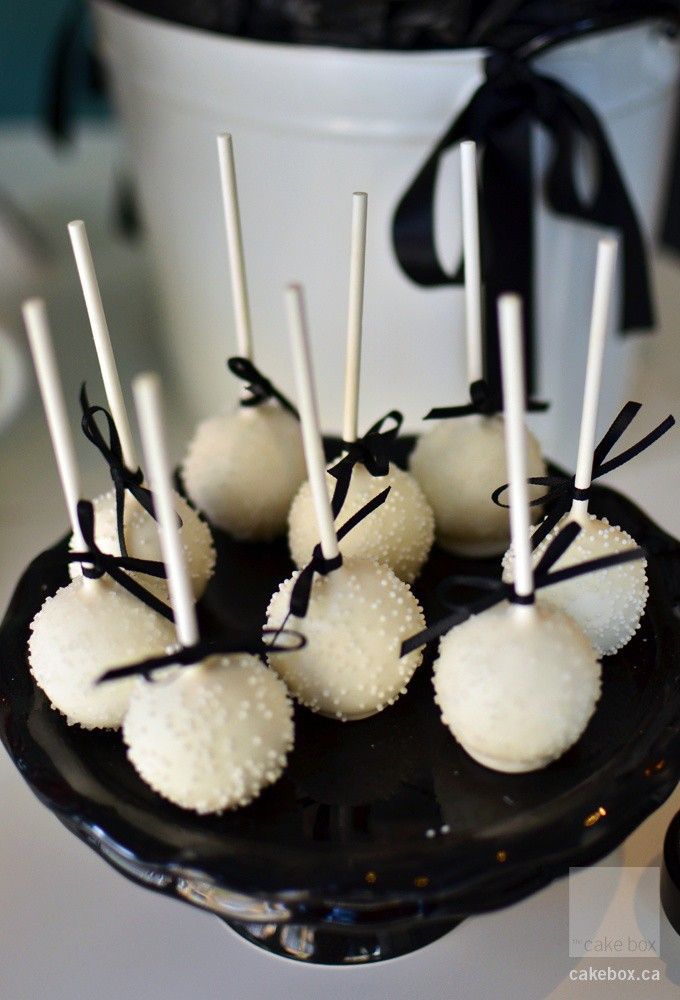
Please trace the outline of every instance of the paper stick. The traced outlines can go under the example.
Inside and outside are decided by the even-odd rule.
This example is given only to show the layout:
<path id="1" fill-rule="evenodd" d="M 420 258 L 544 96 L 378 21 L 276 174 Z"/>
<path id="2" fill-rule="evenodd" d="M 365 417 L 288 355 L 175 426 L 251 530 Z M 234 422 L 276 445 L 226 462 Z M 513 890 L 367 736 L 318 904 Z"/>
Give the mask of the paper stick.
<path id="1" fill-rule="evenodd" d="M 514 588 L 518 596 L 528 596 L 533 594 L 533 574 L 530 537 L 529 488 L 527 482 L 527 442 L 525 422 L 526 401 L 522 327 L 522 303 L 518 295 L 505 294 L 498 300 L 498 313 L 501 353 L 506 457 L 508 469 L 511 539 L 514 556 Z M 517 612 L 527 612 L 527 606 L 517 605 Z"/>
<path id="2" fill-rule="evenodd" d="M 594 288 L 580 434 L 575 479 L 575 486 L 579 489 L 589 489 L 591 482 L 601 378 L 608 322 L 615 275 L 618 244 L 614 238 L 602 238 L 598 243 Z M 588 510 L 588 501 L 574 499 L 571 513 L 585 515 Z"/>
<path id="3" fill-rule="evenodd" d="M 23 316 L 59 475 L 73 535 L 73 540 L 78 551 L 85 551 L 85 545 L 77 515 L 77 505 L 81 495 L 80 480 L 73 438 L 69 424 L 63 390 L 57 366 L 45 303 L 42 299 L 34 298 L 25 301 L 22 308 Z"/>
<path id="4" fill-rule="evenodd" d="M 161 387 L 159 377 L 154 373 L 143 373 L 133 380 L 133 390 L 147 474 L 154 501 L 162 553 L 167 575 L 170 597 L 175 620 L 178 641 L 184 646 L 192 646 L 199 641 L 199 633 L 192 591 L 175 508 L 175 496 L 172 484 L 172 475 L 165 437 Z"/>
<path id="5" fill-rule="evenodd" d="M 228 132 L 217 137 L 222 195 L 227 238 L 231 283 L 238 351 L 241 356 L 253 360 L 253 354 L 249 300 L 245 268 L 243 244 L 232 138 Z"/>
<path id="6" fill-rule="evenodd" d="M 111 412 L 121 443 L 125 465 L 133 471 L 138 467 L 135 448 L 116 364 L 85 224 L 82 220 L 76 220 L 67 224 L 80 281 L 109 408 Z"/>
<path id="7" fill-rule="evenodd" d="M 362 192 L 355 192 L 353 196 L 350 262 L 350 271 L 344 406 L 343 440 L 351 442 L 357 440 L 358 428 L 358 407 L 360 375 L 366 244 L 367 194 Z"/>
<path id="8" fill-rule="evenodd" d="M 327 485 L 326 466 L 311 357 L 302 290 L 299 285 L 291 285 L 286 289 L 285 302 L 293 356 L 305 457 L 322 552 L 325 558 L 334 559 L 339 551 Z"/>
<path id="9" fill-rule="evenodd" d="M 467 363 L 468 381 L 470 385 L 483 377 L 482 302 L 477 177 L 477 162 L 476 143 L 468 140 L 461 143 L 462 218 L 463 222 L 464 278 Z"/>

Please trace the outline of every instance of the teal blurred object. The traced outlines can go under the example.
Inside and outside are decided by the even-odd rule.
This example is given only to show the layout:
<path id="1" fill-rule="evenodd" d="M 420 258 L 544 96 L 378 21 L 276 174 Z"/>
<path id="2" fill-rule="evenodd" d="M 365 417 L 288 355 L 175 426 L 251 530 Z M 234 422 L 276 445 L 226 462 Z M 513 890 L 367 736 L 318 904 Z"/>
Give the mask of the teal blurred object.
<path id="1" fill-rule="evenodd" d="M 0 65 L 2 69 L 3 85 L 0 89 L 0 120 L 25 120 L 45 118 L 46 112 L 54 85 L 53 70 L 56 48 L 66 22 L 75 20 L 77 10 L 86 8 L 83 0 L 0 0 Z M 74 62 L 71 68 L 71 107 L 78 116 L 99 117 L 106 113 L 106 102 L 92 92 L 89 83 L 87 44 L 90 34 L 88 14 L 84 13 L 85 22 L 78 31 Z"/>

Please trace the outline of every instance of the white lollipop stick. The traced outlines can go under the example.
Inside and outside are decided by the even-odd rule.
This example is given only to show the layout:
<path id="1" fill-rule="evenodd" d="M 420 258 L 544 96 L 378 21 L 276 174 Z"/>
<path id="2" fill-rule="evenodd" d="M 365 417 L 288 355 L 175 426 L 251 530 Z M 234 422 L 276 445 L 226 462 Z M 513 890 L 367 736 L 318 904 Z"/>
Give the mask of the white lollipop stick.
<path id="1" fill-rule="evenodd" d="M 498 300 L 498 313 L 501 351 L 505 438 L 509 485 L 511 541 L 514 557 L 514 588 L 517 595 L 523 597 L 532 595 L 534 590 L 530 537 L 529 493 L 527 481 L 527 465 L 525 415 L 526 404 L 522 328 L 522 305 L 520 297 L 514 294 L 504 294 Z M 530 606 L 518 605 L 516 611 L 524 613 L 531 610 Z"/>
<path id="2" fill-rule="evenodd" d="M 228 132 L 217 137 L 224 214 L 226 229 L 237 342 L 239 354 L 251 360 L 253 355 L 249 300 L 245 269 L 243 244 L 232 139 Z"/>
<path id="3" fill-rule="evenodd" d="M 133 390 L 146 468 L 153 497 L 164 564 L 166 569 L 171 603 L 175 619 L 177 638 L 182 646 L 192 646 L 199 641 L 199 633 L 191 586 L 175 508 L 170 465 L 164 431 L 160 381 L 156 373 L 145 373 L 136 377 L 133 382 Z"/>
<path id="4" fill-rule="evenodd" d="M 358 407 L 360 372 L 366 244 L 367 196 L 363 191 L 353 193 L 348 317 L 343 430 L 343 440 L 350 442 L 356 441 L 358 432 Z"/>
<path id="5" fill-rule="evenodd" d="M 470 384 L 481 379 L 483 374 L 482 316 L 481 273 L 478 208 L 477 173 L 477 162 L 476 143 L 468 140 L 461 143 L 462 217 L 463 225 L 464 278 L 467 363 L 468 380 Z"/>
<path id="6" fill-rule="evenodd" d="M 291 285 L 286 289 L 285 298 L 287 318 L 292 347 L 305 457 L 322 552 L 326 559 L 334 559 L 339 553 L 330 500 L 327 489 L 326 468 L 311 357 L 302 290 L 299 285 Z"/>
<path id="7" fill-rule="evenodd" d="M 591 482 L 602 369 L 609 313 L 613 290 L 618 244 L 612 237 L 599 240 L 596 267 L 583 404 L 575 480 L 575 488 L 588 490 Z M 583 516 L 588 512 L 588 500 L 573 499 L 572 514 Z"/>
<path id="8" fill-rule="evenodd" d="M 81 495 L 79 475 L 73 438 L 71 433 L 63 391 L 58 371 L 45 303 L 42 299 L 34 298 L 24 302 L 22 310 L 30 347 L 61 483 L 76 548 L 84 552 L 85 545 L 77 515 L 77 505 Z"/>
<path id="9" fill-rule="evenodd" d="M 67 224 L 84 298 L 108 404 L 120 439 L 125 465 L 134 471 L 138 466 L 135 448 L 117 369 L 91 251 L 84 221 L 76 220 Z"/>

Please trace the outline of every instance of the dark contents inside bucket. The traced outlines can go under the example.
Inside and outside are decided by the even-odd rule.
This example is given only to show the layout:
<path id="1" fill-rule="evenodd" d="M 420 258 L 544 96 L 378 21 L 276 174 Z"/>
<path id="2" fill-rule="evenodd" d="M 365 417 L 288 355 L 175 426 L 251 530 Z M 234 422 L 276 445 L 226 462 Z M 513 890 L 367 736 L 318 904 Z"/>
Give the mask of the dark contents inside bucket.
<path id="1" fill-rule="evenodd" d="M 125 6 L 166 20 L 228 35 L 300 44 L 348 46 L 371 49 L 414 50 L 482 46 L 511 49 L 545 33 L 553 34 L 593 19 L 639 20 L 651 17 L 678 14 L 679 1 L 642 3 L 629 0 L 461 0 L 340 0 L 203 0 L 189 4 L 182 0 L 123 0 Z"/>

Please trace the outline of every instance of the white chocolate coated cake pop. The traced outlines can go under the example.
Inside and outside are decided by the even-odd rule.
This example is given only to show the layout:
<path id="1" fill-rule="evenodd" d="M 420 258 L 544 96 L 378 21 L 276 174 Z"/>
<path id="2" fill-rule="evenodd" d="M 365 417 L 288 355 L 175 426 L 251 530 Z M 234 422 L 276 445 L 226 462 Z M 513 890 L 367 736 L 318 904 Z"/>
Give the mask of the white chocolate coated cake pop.
<path id="1" fill-rule="evenodd" d="M 421 660 L 420 651 L 400 661 L 400 642 L 410 634 L 414 626 L 424 623 L 422 612 L 412 592 L 388 567 L 362 559 L 347 559 L 338 566 L 339 550 L 328 493 L 320 428 L 301 290 L 296 285 L 287 289 L 286 302 L 300 406 L 305 454 L 323 561 L 337 565 L 324 575 L 314 572 L 305 615 L 289 614 L 298 572 L 282 584 L 272 598 L 268 610 L 268 625 L 276 630 L 288 619 L 306 636 L 307 645 L 284 656 L 270 653 L 269 662 L 285 679 L 294 695 L 312 710 L 344 720 L 362 718 L 375 714 L 398 697 Z"/>
<path id="2" fill-rule="evenodd" d="M 182 468 L 183 483 L 191 500 L 206 516 L 212 524 L 241 540 L 270 540 L 284 533 L 291 503 L 305 477 L 305 471 L 299 422 L 293 415 L 275 403 L 265 403 L 254 407 L 239 407 L 232 412 L 207 419 L 200 423 L 190 444 Z"/>
<path id="3" fill-rule="evenodd" d="M 87 729 L 120 727 L 127 709 L 134 682 L 127 679 L 118 680 L 105 685 L 96 685 L 96 681 L 106 669 L 114 665 L 126 665 L 151 656 L 162 655 L 174 642 L 174 629 L 171 623 L 114 582 L 104 578 L 92 581 L 81 576 L 47 599 L 32 622 L 29 643 L 29 660 L 31 672 L 55 709 L 65 715 L 69 724 L 77 724 Z"/>
<path id="4" fill-rule="evenodd" d="M 346 558 L 362 557 L 386 564 L 405 582 L 413 582 L 427 558 L 434 539 L 434 516 L 421 488 L 410 474 L 383 458 L 380 464 L 385 475 L 374 477 L 360 460 L 352 466 L 348 490 L 342 508 L 342 519 L 346 519 L 389 486 L 390 494 L 385 503 L 341 541 L 340 550 Z M 366 241 L 367 197 L 362 191 L 353 194 L 348 318 L 343 425 L 343 441 L 352 443 L 357 442 Z M 289 546 L 293 560 L 299 567 L 307 564 L 318 539 L 310 486 L 307 481 L 300 489 L 291 507 L 289 518 Z M 372 427 L 365 438 L 367 444 L 373 438 L 384 449 L 380 436 L 396 434 L 401 422 L 401 415 L 395 411 Z M 326 480 L 329 493 L 333 494 L 338 481 L 328 474 Z M 397 426 L 391 431 L 381 431 L 382 424 L 392 418 Z"/>
<path id="5" fill-rule="evenodd" d="M 441 421 L 420 437 L 410 458 L 409 467 L 433 510 L 437 543 L 446 550 L 470 557 L 483 557 L 501 554 L 507 546 L 509 538 L 509 520 L 507 511 L 493 503 L 491 496 L 499 484 L 508 481 L 504 445 L 504 423 L 501 415 L 486 416 L 472 414 L 463 417 Z M 539 443 L 530 432 L 526 430 L 528 473 L 531 477 L 545 477 L 546 469 Z M 535 486 L 531 491 L 532 499 L 541 496 L 541 489 Z"/>
<path id="6" fill-rule="evenodd" d="M 506 602 L 470 618 L 443 637 L 434 667 L 435 698 L 446 724 L 469 755 L 483 765 L 503 772 L 524 772 L 544 767 L 578 740 L 593 712 L 600 694 L 600 666 L 587 639 L 569 617 L 539 600 L 529 620 Z"/>
<path id="7" fill-rule="evenodd" d="M 122 587 L 106 578 L 92 579 L 82 576 L 47 598 L 31 624 L 29 643 L 29 663 L 32 674 L 55 708 L 64 714 L 70 724 L 79 724 L 85 728 L 119 727 L 131 692 L 129 682 L 114 682 L 107 691 L 97 688 L 94 680 L 109 666 L 163 653 L 173 638 L 173 630 L 167 620 L 127 593 Z M 79 478 L 74 447 L 44 304 L 40 299 L 24 303 L 23 314 L 68 513 L 77 549 L 82 552 L 86 548 L 78 516 Z"/>
<path id="8" fill-rule="evenodd" d="M 244 805 L 258 796 L 263 788 L 277 780 L 285 766 L 288 753 L 293 745 L 292 705 L 283 682 L 254 655 L 233 654 L 228 656 L 213 657 L 197 666 L 182 668 L 178 676 L 137 683 L 124 724 L 123 733 L 130 761 L 143 779 L 157 792 L 177 805 L 201 813 L 209 813 Z"/>
<path id="9" fill-rule="evenodd" d="M 385 503 L 341 540 L 340 551 L 345 558 L 363 557 L 389 566 L 401 580 L 411 583 L 419 573 L 430 551 L 434 538 L 434 518 L 431 508 L 414 478 L 391 462 L 387 476 L 373 477 L 361 463 L 354 466 L 348 492 L 340 517 L 344 521 L 389 486 L 391 491 Z M 293 561 L 300 567 L 307 563 L 318 540 L 313 511 L 313 503 L 309 483 L 305 482 L 297 494 L 290 509 L 289 520 L 289 545 Z M 336 483 L 335 479 L 326 473 L 327 488 L 331 496 Z"/>
<path id="10" fill-rule="evenodd" d="M 600 693 L 600 667 L 594 650 L 571 618 L 552 606 L 535 601 L 529 534 L 529 515 L 524 426 L 524 381 L 521 329 L 521 303 L 516 296 L 506 295 L 499 302 L 503 380 L 510 489 L 510 509 L 513 546 L 518 559 L 514 590 L 518 603 L 504 602 L 463 622 L 443 637 L 434 669 L 435 696 L 446 725 L 470 755 L 481 764 L 505 772 L 530 771 L 544 766 L 564 753 L 582 734 L 595 708 Z"/>
<path id="11" fill-rule="evenodd" d="M 161 675 L 150 681 L 138 681 L 133 691 L 123 729 L 129 759 L 139 774 L 155 791 L 177 805 L 205 814 L 245 805 L 280 776 L 293 743 L 292 705 L 283 682 L 253 654 L 212 655 L 189 666 L 164 669 Z M 196 614 L 173 504 L 169 465 L 163 431 L 159 381 L 153 374 L 137 377 L 134 388 L 145 455 L 150 477 L 180 647 L 195 647 L 199 641 Z"/>
<path id="12" fill-rule="evenodd" d="M 198 425 L 183 464 L 183 477 L 188 496 L 215 526 L 241 540 L 266 541 L 285 533 L 289 507 L 305 475 L 299 423 L 295 415 L 273 401 L 253 406 L 239 406 L 234 413 L 221 414 L 205 420 Z M 252 365 L 253 350 L 250 312 L 232 140 L 226 133 L 217 140 L 237 343 L 241 362 Z"/>
<path id="13" fill-rule="evenodd" d="M 645 559 L 621 564 L 581 578 L 572 578 L 555 584 L 543 590 L 543 600 L 569 614 L 582 630 L 600 657 L 611 654 L 627 644 L 639 628 L 648 595 Z M 621 528 L 610 525 L 606 518 L 600 519 L 591 514 L 575 517 L 570 512 L 562 517 L 536 548 L 533 554 L 534 565 L 539 561 L 546 549 L 565 525 L 576 519 L 582 530 L 555 565 L 556 570 L 572 565 L 616 553 L 635 546 L 635 540 Z M 510 550 L 503 560 L 503 580 L 511 583 L 513 575 L 513 558 Z"/>
<path id="14" fill-rule="evenodd" d="M 581 525 L 581 532 L 556 564 L 557 569 L 631 548 L 636 543 L 625 531 L 589 514 L 587 497 L 591 486 L 598 403 L 610 304 L 616 265 L 617 245 L 614 239 L 601 239 L 598 250 L 576 474 L 574 478 L 574 497 L 571 508 L 538 545 L 534 553 L 534 565 L 558 532 L 572 520 Z M 608 655 L 623 647 L 638 629 L 648 594 L 644 559 L 612 567 L 581 579 L 570 579 L 546 588 L 545 599 L 572 616 L 600 655 Z M 504 557 L 504 579 L 510 583 L 514 571 L 512 552 Z"/>
<path id="15" fill-rule="evenodd" d="M 174 493 L 174 505 L 182 523 L 180 532 L 185 552 L 194 598 L 198 600 L 204 592 L 213 573 L 216 560 L 216 554 L 210 530 L 208 526 L 179 494 Z M 147 560 L 160 561 L 161 554 L 156 523 L 133 496 L 127 493 L 125 497 L 125 534 L 127 550 L 130 556 Z M 121 555 L 118 537 L 115 494 L 112 490 L 93 499 L 95 515 L 95 542 L 101 551 L 115 555 Z M 134 577 L 148 590 L 167 603 L 168 599 L 167 583 L 164 579 L 133 572 Z M 71 575 L 75 577 L 81 574 L 80 563 L 71 564 Z M 73 538 L 70 544 L 72 550 L 77 548 Z"/>
<path id="16" fill-rule="evenodd" d="M 422 610 L 409 588 L 388 568 L 361 558 L 345 558 L 341 567 L 325 576 L 315 576 L 308 610 L 304 618 L 288 617 L 287 626 L 304 633 L 308 642 L 303 648 L 283 654 L 270 654 L 268 660 L 298 700 L 313 711 L 345 721 L 364 718 L 380 711 L 402 694 L 422 658 L 421 651 L 416 651 L 401 659 L 399 654 L 402 641 L 425 625 Z M 299 574 L 295 573 L 283 583 L 271 599 L 267 612 L 267 626 L 277 628 L 286 618 L 290 603 L 291 591 Z"/>
<path id="17" fill-rule="evenodd" d="M 508 512 L 492 503 L 491 496 L 498 485 L 507 481 L 503 417 L 499 414 L 470 413 L 466 415 L 442 420 L 420 437 L 410 459 L 409 468 L 419 483 L 434 512 L 437 543 L 444 549 L 464 556 L 483 557 L 501 554 L 507 547 L 509 536 Z M 478 209 L 476 144 L 470 140 L 461 143 L 461 209 L 463 232 L 467 373 L 470 387 L 483 380 L 482 305 Z M 532 477 L 544 476 L 546 471 L 539 444 L 532 434 L 526 430 L 528 475 Z"/>

